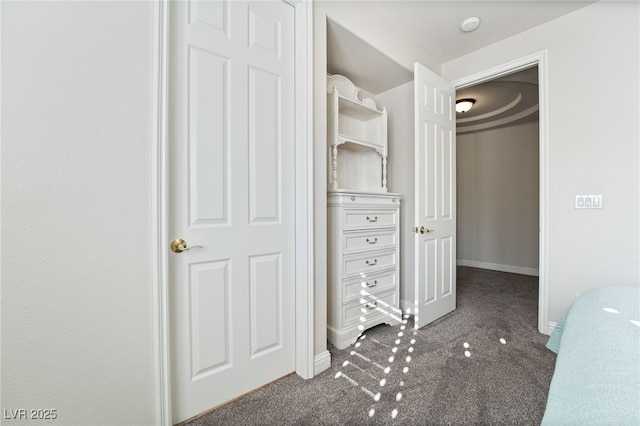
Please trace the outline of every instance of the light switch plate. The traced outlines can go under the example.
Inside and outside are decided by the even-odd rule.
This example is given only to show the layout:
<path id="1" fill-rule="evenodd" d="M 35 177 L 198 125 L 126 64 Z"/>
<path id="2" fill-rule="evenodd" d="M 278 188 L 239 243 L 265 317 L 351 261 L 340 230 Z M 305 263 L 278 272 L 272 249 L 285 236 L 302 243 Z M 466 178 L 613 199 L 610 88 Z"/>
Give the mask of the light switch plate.
<path id="1" fill-rule="evenodd" d="M 575 195 L 575 209 L 602 209 L 602 195 L 601 194 L 597 195 Z"/>

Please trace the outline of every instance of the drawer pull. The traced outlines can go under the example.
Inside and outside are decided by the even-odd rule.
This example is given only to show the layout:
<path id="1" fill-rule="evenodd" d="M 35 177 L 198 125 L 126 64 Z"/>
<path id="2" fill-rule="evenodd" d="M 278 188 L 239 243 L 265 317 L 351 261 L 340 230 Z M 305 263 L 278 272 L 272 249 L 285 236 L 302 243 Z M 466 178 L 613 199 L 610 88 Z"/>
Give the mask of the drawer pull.
<path id="1" fill-rule="evenodd" d="M 367 215 L 366 220 L 369 222 L 373 223 L 378 221 L 378 216 L 374 216 L 373 218 L 368 216 Z"/>
<path id="2" fill-rule="evenodd" d="M 376 236 L 373 240 L 369 240 L 371 239 L 367 238 L 366 241 L 369 245 L 370 244 L 376 244 L 378 240 Z"/>
<path id="3" fill-rule="evenodd" d="M 376 302 L 370 303 L 365 304 L 365 308 L 368 310 L 371 310 L 377 308 L 377 300 Z"/>
<path id="4" fill-rule="evenodd" d="M 373 283 L 367 282 L 365 283 L 367 288 L 372 288 L 377 286 L 377 281 L 376 279 Z"/>
<path id="5" fill-rule="evenodd" d="M 368 260 L 366 260 L 366 264 L 370 266 L 375 266 L 377 263 L 377 259 L 375 259 L 371 262 Z"/>

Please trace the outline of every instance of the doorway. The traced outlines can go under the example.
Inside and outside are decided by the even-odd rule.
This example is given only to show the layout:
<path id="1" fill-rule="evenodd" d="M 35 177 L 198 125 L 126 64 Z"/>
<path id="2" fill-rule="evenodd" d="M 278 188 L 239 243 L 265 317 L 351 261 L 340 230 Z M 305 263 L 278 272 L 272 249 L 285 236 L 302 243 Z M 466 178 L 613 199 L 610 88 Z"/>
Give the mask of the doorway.
<path id="1" fill-rule="evenodd" d="M 527 70 L 536 74 L 538 87 L 537 88 L 538 106 L 537 110 L 538 120 L 538 162 L 537 167 L 538 175 L 537 179 L 538 189 L 538 225 L 537 230 L 538 234 L 538 264 L 537 271 L 539 279 L 538 304 L 538 331 L 548 335 L 548 321 L 547 254 L 548 232 L 547 225 L 548 221 L 547 202 L 548 193 L 547 184 L 548 162 L 547 158 L 548 146 L 546 111 L 546 77 L 547 73 L 546 62 L 546 52 L 544 51 L 453 82 L 458 92 L 475 87 L 481 84 L 502 79 L 507 76 L 512 76 Z M 508 272 L 525 273 L 535 275 L 535 268 L 524 267 L 525 269 L 506 270 Z M 523 114 L 512 123 L 516 123 L 527 114 Z M 475 266 L 489 266 L 494 267 L 499 264 L 489 265 L 475 264 Z M 502 126 L 510 123 L 502 122 Z M 517 103 L 514 99 L 511 103 Z M 490 116 L 485 118 L 491 120 Z M 472 263 L 467 266 L 474 266 Z M 469 123 L 469 128 L 473 129 Z"/>
<path id="2" fill-rule="evenodd" d="M 457 111 L 458 250 L 457 257 L 459 266 L 467 266 L 534 276 L 538 276 L 539 155 L 538 91 L 537 66 L 458 91 L 456 96 L 461 107 L 463 101 L 472 106 L 469 111 Z"/>

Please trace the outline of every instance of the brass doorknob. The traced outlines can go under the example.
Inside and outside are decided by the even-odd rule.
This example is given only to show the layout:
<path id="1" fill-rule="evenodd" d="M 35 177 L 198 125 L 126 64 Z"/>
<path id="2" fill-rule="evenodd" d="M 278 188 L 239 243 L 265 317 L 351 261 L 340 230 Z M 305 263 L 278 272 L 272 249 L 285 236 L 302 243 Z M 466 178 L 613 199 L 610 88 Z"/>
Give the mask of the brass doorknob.
<path id="1" fill-rule="evenodd" d="M 427 233 L 433 232 L 436 230 L 432 229 L 428 229 L 423 226 L 418 227 L 420 228 L 416 227 L 412 228 L 413 232 L 417 234 L 418 233 L 422 234 Z"/>
<path id="2" fill-rule="evenodd" d="M 181 252 L 189 250 L 193 248 L 202 248 L 204 247 L 198 245 L 194 246 L 188 246 L 186 241 L 182 239 L 176 239 L 171 242 L 171 250 L 175 253 L 181 253 Z"/>

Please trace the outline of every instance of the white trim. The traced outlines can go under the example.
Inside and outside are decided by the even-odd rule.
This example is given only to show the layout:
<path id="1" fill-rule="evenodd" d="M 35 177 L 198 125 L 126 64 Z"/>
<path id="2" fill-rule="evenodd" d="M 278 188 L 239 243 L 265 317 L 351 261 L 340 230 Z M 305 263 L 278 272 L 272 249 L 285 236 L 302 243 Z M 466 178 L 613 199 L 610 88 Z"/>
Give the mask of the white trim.
<path id="1" fill-rule="evenodd" d="M 160 0 L 153 3 L 153 28 L 154 32 L 153 47 L 153 108 L 152 165 L 152 246 L 153 276 L 152 280 L 154 340 L 154 376 L 156 425 L 172 425 L 170 344 L 169 335 L 168 278 L 168 256 L 166 248 L 168 244 L 167 223 L 167 180 L 166 161 L 167 139 L 167 101 L 168 87 L 167 83 L 168 51 L 168 0 Z"/>
<path id="2" fill-rule="evenodd" d="M 331 355 L 329 351 L 325 349 L 325 351 L 315 356 L 314 361 L 314 374 L 318 374 L 330 368 L 331 364 Z"/>
<path id="3" fill-rule="evenodd" d="M 539 99 L 539 148 L 540 164 L 539 189 L 540 193 L 539 204 L 539 224 L 540 228 L 539 241 L 539 291 L 538 314 L 538 330 L 542 333 L 546 333 L 548 326 L 548 262 L 549 206 L 548 199 L 549 193 L 548 180 L 548 145 L 549 141 L 548 132 L 548 52 L 544 50 L 530 55 L 460 79 L 453 82 L 454 86 L 458 89 L 478 84 L 504 76 L 537 65 L 538 69 Z"/>
<path id="4" fill-rule="evenodd" d="M 467 260 L 457 259 L 457 266 L 471 267 L 490 270 L 519 274 L 533 276 L 539 276 L 539 269 L 518 266 L 499 264 L 471 260 Z"/>
<path id="5" fill-rule="evenodd" d="M 532 67 L 539 63 L 539 59 L 546 56 L 546 50 L 535 54 L 512 61 L 459 79 L 452 82 L 455 86 L 456 90 L 471 86 L 473 86 L 500 78 Z"/>
<path id="6" fill-rule="evenodd" d="M 313 222 L 314 218 L 313 191 L 313 136 L 311 123 L 313 122 L 312 69 L 312 8 L 307 1 L 290 2 L 295 9 L 296 102 L 296 231 L 296 350 L 296 373 L 305 379 L 313 378 L 316 372 L 314 357 L 314 275 Z"/>
<path id="7" fill-rule="evenodd" d="M 154 31 L 152 92 L 153 97 L 152 178 L 152 217 L 153 275 L 152 279 L 154 340 L 155 425 L 172 425 L 170 338 L 168 288 L 168 214 L 168 167 L 166 155 L 168 143 L 167 135 L 168 123 L 167 107 L 168 85 L 168 62 L 169 0 L 159 0 L 154 3 L 153 19 Z M 295 8 L 296 40 L 304 40 L 296 45 L 296 111 L 301 111 L 302 119 L 296 121 L 296 174 L 296 372 L 304 378 L 312 378 L 317 365 L 313 355 L 314 322 L 313 317 L 314 296 L 313 279 L 313 192 L 312 123 L 311 70 L 311 42 L 310 31 L 312 8 L 307 0 L 286 1 Z M 322 363 L 327 354 L 322 354 Z"/>
<path id="8" fill-rule="evenodd" d="M 540 141 L 539 154 L 540 158 L 539 185 L 540 190 L 539 221 L 540 225 L 539 246 L 539 268 L 540 272 L 539 287 L 538 322 L 538 330 L 542 333 L 548 330 L 549 276 L 548 266 L 549 262 L 549 179 L 549 138 L 548 125 L 549 121 L 548 112 L 548 56 L 546 50 L 539 53 L 538 60 L 539 104 L 539 135 Z"/>
<path id="9" fill-rule="evenodd" d="M 547 330 L 542 332 L 543 334 L 550 335 L 552 334 L 554 330 L 557 325 L 557 322 L 553 322 L 549 321 L 547 324 Z"/>

